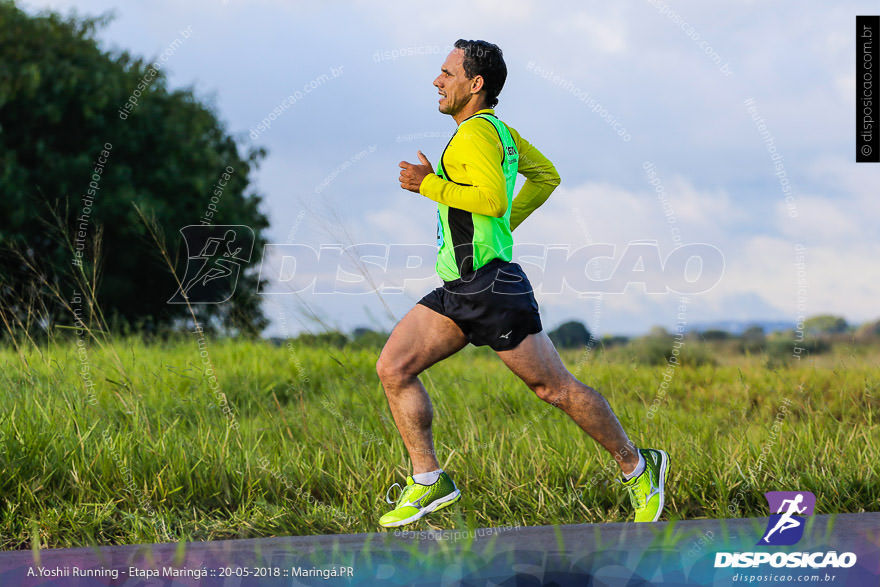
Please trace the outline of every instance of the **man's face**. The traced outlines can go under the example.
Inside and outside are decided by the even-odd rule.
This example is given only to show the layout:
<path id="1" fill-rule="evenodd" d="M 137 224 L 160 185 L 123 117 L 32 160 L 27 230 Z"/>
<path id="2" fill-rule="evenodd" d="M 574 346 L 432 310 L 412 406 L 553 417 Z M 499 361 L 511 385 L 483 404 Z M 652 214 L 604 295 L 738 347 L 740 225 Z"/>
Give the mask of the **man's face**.
<path id="1" fill-rule="evenodd" d="M 441 72 L 434 81 L 433 85 L 438 88 L 438 93 L 440 94 L 439 107 L 440 112 L 454 116 L 478 95 L 472 92 L 476 78 L 472 79 L 467 79 L 463 66 L 464 51 L 460 49 L 454 49 L 447 57 L 441 68 Z"/>

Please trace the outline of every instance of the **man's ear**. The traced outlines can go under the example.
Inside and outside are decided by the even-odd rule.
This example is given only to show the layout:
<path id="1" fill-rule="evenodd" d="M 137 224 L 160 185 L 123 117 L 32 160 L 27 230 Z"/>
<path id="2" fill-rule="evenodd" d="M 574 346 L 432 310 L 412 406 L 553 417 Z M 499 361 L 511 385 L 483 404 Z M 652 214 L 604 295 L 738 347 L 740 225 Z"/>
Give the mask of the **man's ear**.
<path id="1" fill-rule="evenodd" d="M 484 80 L 481 75 L 477 75 L 472 79 L 472 83 L 471 92 L 473 94 L 479 93 L 483 88 L 484 84 Z"/>

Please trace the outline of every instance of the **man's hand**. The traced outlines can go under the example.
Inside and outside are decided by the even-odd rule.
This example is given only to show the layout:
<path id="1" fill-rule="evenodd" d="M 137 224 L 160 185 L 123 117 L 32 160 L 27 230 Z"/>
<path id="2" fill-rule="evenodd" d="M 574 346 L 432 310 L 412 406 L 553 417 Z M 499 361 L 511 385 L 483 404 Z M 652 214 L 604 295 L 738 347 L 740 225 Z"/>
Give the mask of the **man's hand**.
<path id="1" fill-rule="evenodd" d="M 422 164 L 412 164 L 402 160 L 399 165 L 401 169 L 399 181 L 402 188 L 418 194 L 421 183 L 426 176 L 435 173 L 432 165 L 422 152 L 418 150 L 418 157 Z"/>

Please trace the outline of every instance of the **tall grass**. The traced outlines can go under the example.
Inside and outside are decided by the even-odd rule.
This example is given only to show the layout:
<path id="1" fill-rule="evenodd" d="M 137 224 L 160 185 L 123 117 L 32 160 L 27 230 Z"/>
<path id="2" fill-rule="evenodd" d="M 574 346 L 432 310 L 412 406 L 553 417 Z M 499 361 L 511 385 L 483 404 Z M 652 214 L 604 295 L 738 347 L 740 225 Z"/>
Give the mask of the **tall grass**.
<path id="1" fill-rule="evenodd" d="M 0 544 L 3 549 L 72 546 L 376 531 L 387 487 L 407 475 L 409 464 L 373 368 L 379 348 L 288 345 L 209 338 L 200 347 L 198 334 L 148 345 L 136 338 L 104 338 L 102 344 L 85 344 L 75 336 L 0 348 Z M 819 513 L 880 510 L 877 427 L 880 393 L 876 354 L 856 355 L 842 351 L 789 368 L 767 369 L 759 358 L 745 357 L 718 365 L 676 366 L 666 388 L 660 388 L 667 366 L 644 366 L 598 353 L 566 353 L 565 360 L 580 378 L 605 394 L 637 445 L 663 447 L 672 456 L 665 519 L 766 516 L 763 491 L 806 489 L 816 493 Z M 628 501 L 618 485 L 613 460 L 560 411 L 538 400 L 490 351 L 470 348 L 429 370 L 423 378 L 435 405 L 435 437 L 440 460 L 465 494 L 459 505 L 420 521 L 414 529 L 625 521 L 631 517 Z"/>

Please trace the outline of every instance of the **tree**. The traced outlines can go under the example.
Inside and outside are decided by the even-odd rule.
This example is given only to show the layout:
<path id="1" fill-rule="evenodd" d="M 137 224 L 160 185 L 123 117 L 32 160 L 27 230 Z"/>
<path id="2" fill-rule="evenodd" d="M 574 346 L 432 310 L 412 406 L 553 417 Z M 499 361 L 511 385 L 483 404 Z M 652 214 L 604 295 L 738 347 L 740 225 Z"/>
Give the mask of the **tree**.
<path id="1" fill-rule="evenodd" d="M 730 339 L 731 336 L 729 332 L 723 330 L 717 329 L 709 329 L 702 333 L 702 339 L 706 341 L 721 341 Z"/>
<path id="2" fill-rule="evenodd" d="M 663 326 L 655 325 L 650 328 L 649 332 L 644 336 L 661 339 L 665 339 L 670 337 L 670 333 Z"/>
<path id="3" fill-rule="evenodd" d="M 855 338 L 860 341 L 871 341 L 880 338 L 880 320 L 876 320 L 876 321 L 864 323 L 857 330 L 855 334 Z"/>
<path id="4" fill-rule="evenodd" d="M 250 174 L 266 151 L 254 148 L 243 154 L 210 107 L 200 102 L 191 89 L 169 90 L 159 61 L 151 62 L 127 54 L 102 51 L 94 34 L 108 19 L 65 17 L 49 12 L 29 16 L 9 0 L 0 1 L 0 230 L 4 253 L 0 261 L 0 301 L 7 312 L 25 313 L 24 301 L 35 267 L 63 292 L 70 290 L 76 250 L 80 251 L 83 275 L 97 275 L 95 297 L 105 315 L 118 317 L 122 323 L 172 324 L 188 316 L 187 306 L 166 304 L 178 286 L 135 206 L 153 221 L 165 240 L 176 275 L 183 277 L 187 260 L 178 230 L 184 226 L 203 222 L 212 204 L 216 211 L 208 223 L 250 225 L 256 236 L 253 256 L 244 268 L 233 298 L 224 304 L 196 306 L 202 321 L 256 334 L 266 325 L 256 294 L 258 279 L 251 270 L 262 252 L 268 220 L 259 209 L 261 198 L 249 190 Z M 72 321 L 62 302 L 48 299 L 44 324 Z M 186 30 L 172 46 L 184 51 Z"/>
<path id="5" fill-rule="evenodd" d="M 343 333 L 337 330 L 331 330 L 314 334 L 316 333 L 305 332 L 298 335 L 294 340 L 303 346 L 320 348 L 325 347 L 341 348 L 350 343 L 349 338 Z"/>
<path id="6" fill-rule="evenodd" d="M 604 335 L 601 341 L 602 345 L 605 349 L 609 349 L 617 346 L 621 346 L 626 345 L 629 341 L 629 337 L 620 335 Z"/>
<path id="7" fill-rule="evenodd" d="M 362 346 L 382 348 L 389 338 L 390 334 L 386 332 L 378 332 L 366 327 L 356 327 L 352 333 L 352 338 L 355 343 Z"/>
<path id="8" fill-rule="evenodd" d="M 766 337 L 764 328 L 759 325 L 751 325 L 745 329 L 741 336 L 741 344 L 744 352 L 753 353 L 762 352 L 766 347 Z"/>
<path id="9" fill-rule="evenodd" d="M 564 348 L 579 348 L 587 345 L 591 338 L 591 334 L 585 325 L 578 321 L 569 321 L 564 323 L 554 330 L 549 332 L 548 336 L 557 347 Z"/>
<path id="10" fill-rule="evenodd" d="M 804 328 L 807 333 L 811 335 L 833 334 L 846 332 L 849 327 L 845 319 L 841 317 L 826 314 L 814 316 L 806 319 L 804 323 Z"/>

